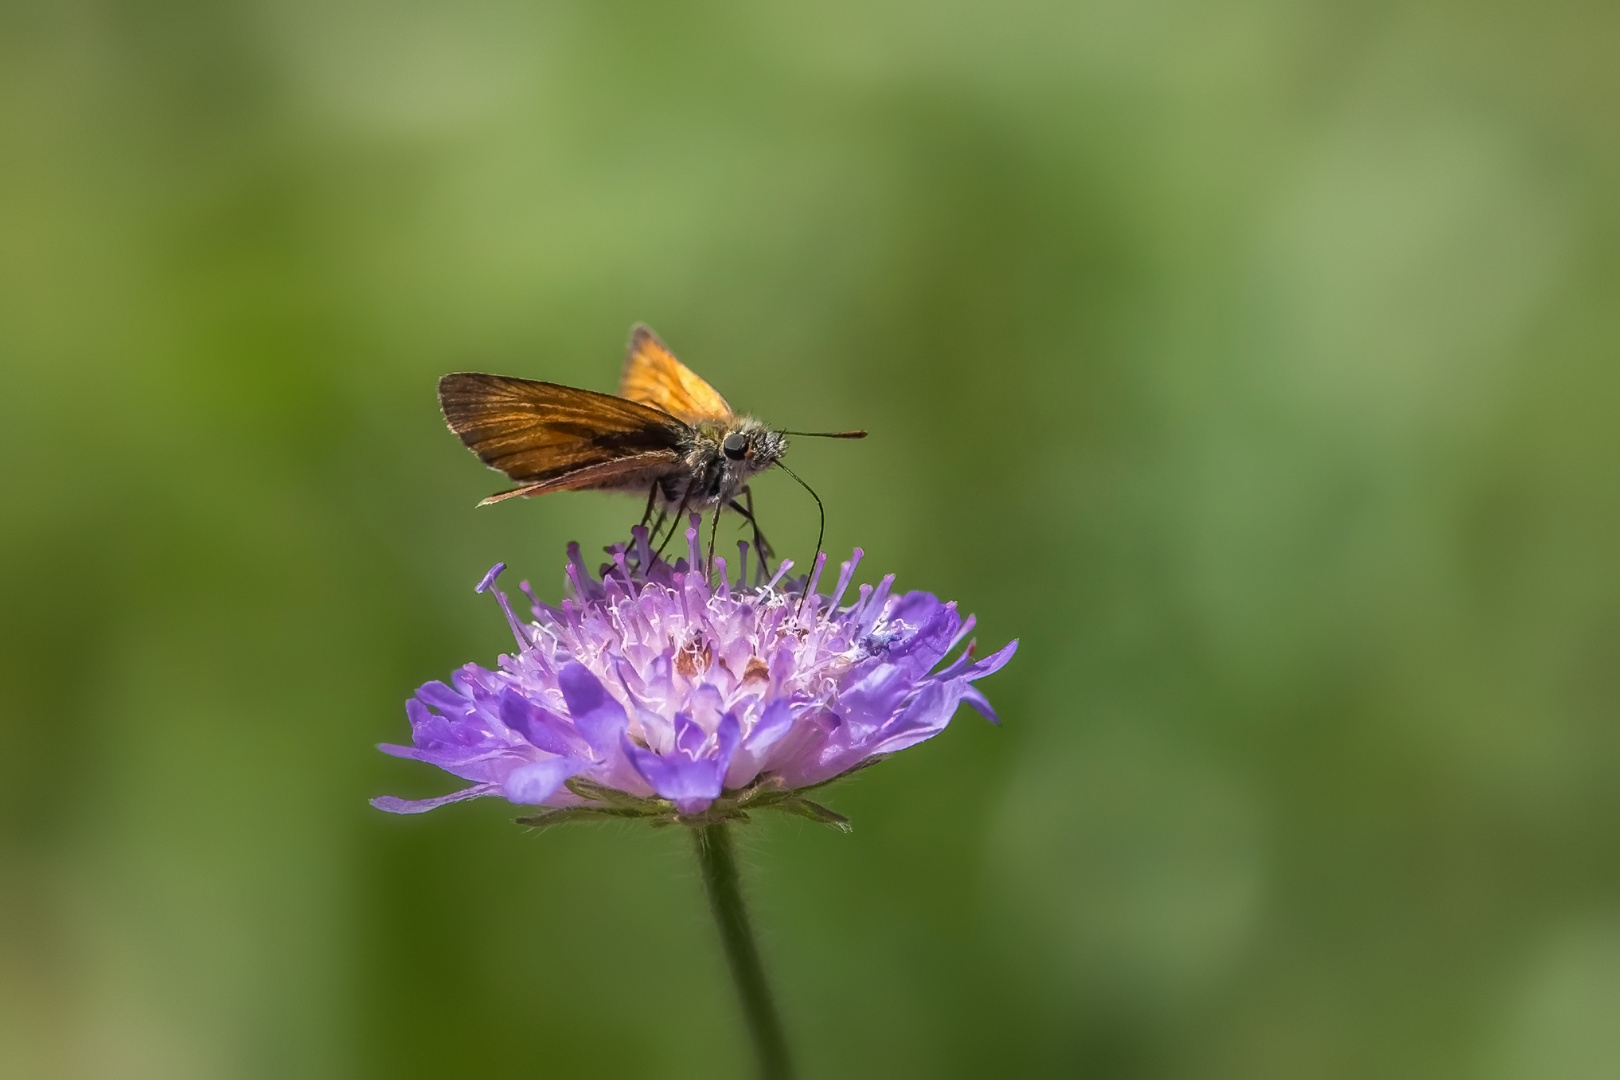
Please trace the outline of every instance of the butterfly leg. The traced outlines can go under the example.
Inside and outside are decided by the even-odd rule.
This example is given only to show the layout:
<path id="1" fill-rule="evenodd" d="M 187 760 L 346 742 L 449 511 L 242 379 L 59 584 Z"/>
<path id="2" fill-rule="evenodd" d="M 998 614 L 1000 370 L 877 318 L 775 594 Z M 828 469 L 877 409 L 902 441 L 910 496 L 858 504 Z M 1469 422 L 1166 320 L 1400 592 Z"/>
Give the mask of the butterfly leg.
<path id="1" fill-rule="evenodd" d="M 640 527 L 646 527 L 653 513 L 659 491 L 659 485 L 656 480 L 651 486 L 645 510 L 642 518 L 640 522 Z"/>
<path id="2" fill-rule="evenodd" d="M 759 526 L 754 513 L 751 488 L 745 488 L 743 492 L 747 507 L 746 516 L 752 526 L 755 545 L 758 552 L 763 559 L 774 555 L 774 551 L 768 542 Z"/>
<path id="3" fill-rule="evenodd" d="M 665 549 L 673 537 L 680 529 L 680 525 L 688 503 L 690 491 L 683 492 L 681 501 L 674 515 L 674 519 L 668 532 L 657 549 L 656 556 L 661 558 Z"/>
<path id="4" fill-rule="evenodd" d="M 711 574 L 715 565 L 714 556 L 719 522 L 723 507 L 716 505 L 711 530 L 706 571 L 706 575 Z"/>
<path id="5" fill-rule="evenodd" d="M 662 532 L 668 515 L 666 510 L 660 509 L 647 534 L 648 552 L 653 552 L 658 543 L 658 536 Z M 656 561 L 656 554 L 650 555 L 650 561 Z M 650 564 L 641 568 L 644 572 L 650 569 Z"/>
<path id="6" fill-rule="evenodd" d="M 675 502 L 675 492 L 666 479 L 655 481 L 655 488 L 652 498 L 659 499 L 657 516 L 649 532 L 649 544 L 656 545 L 656 552 L 661 553 L 671 537 L 667 535 L 661 543 L 658 538 L 670 516 L 669 505 Z M 675 521 L 679 520 L 678 510 Z"/>

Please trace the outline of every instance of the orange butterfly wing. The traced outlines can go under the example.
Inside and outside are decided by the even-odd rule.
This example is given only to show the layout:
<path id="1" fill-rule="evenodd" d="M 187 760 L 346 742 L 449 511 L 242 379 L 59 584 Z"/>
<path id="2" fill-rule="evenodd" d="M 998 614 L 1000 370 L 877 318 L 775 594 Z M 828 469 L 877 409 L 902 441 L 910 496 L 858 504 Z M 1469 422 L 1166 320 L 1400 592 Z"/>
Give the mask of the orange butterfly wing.
<path id="1" fill-rule="evenodd" d="M 622 398 L 549 383 L 477 373 L 454 373 L 441 378 L 438 389 L 440 404 L 449 427 L 484 463 L 526 486 L 493 498 L 590 488 L 614 488 L 677 465 L 690 429 L 664 412 Z"/>
<path id="2" fill-rule="evenodd" d="M 680 362 L 652 330 L 640 323 L 633 328 L 619 387 L 620 397 L 651 406 L 690 424 L 706 420 L 729 420 L 734 414 L 727 402 L 715 389 Z"/>

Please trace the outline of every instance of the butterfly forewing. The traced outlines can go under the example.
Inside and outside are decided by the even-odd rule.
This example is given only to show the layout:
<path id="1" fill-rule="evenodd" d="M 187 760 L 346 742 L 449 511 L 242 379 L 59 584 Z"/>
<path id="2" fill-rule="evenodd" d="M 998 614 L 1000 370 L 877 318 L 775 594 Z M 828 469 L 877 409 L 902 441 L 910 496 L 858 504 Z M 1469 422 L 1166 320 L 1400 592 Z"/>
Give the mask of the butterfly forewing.
<path id="1" fill-rule="evenodd" d="M 725 399 L 710 385 L 680 362 L 648 327 L 638 324 L 632 332 L 619 388 L 622 398 L 654 407 L 689 424 L 708 420 L 728 421 L 734 414 Z"/>
<path id="2" fill-rule="evenodd" d="M 687 431 L 686 425 L 664 412 L 622 398 L 544 382 L 474 373 L 444 375 L 439 384 L 440 404 L 450 429 L 487 465 L 534 489 L 525 495 L 573 488 L 617 486 L 616 481 L 676 463 Z"/>

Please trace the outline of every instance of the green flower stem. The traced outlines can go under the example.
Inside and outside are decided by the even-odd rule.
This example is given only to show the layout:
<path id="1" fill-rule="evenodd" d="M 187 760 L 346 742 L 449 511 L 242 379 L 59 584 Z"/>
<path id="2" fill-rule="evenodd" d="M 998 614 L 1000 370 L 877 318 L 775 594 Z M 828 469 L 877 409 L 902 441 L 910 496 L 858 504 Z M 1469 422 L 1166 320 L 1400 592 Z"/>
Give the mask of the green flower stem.
<path id="1" fill-rule="evenodd" d="M 793 1072 L 783 1031 L 766 979 L 741 892 L 739 873 L 729 825 L 723 822 L 695 827 L 691 829 L 708 898 L 758 1059 L 760 1080 L 789 1080 Z"/>

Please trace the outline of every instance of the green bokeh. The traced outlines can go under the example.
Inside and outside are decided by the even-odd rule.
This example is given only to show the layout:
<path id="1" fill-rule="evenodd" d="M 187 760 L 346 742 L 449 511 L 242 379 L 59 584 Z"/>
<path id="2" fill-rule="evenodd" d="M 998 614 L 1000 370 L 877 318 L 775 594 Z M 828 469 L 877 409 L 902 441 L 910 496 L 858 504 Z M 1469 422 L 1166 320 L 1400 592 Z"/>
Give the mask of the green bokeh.
<path id="1" fill-rule="evenodd" d="M 402 701 L 416 684 L 506 647 L 503 620 L 470 586 L 498 558 L 555 598 L 567 539 L 599 548 L 640 512 L 634 501 L 578 494 L 475 511 L 495 483 L 441 426 L 431 390 L 439 373 L 469 367 L 611 389 L 629 323 L 645 319 L 736 404 L 787 427 L 868 426 L 866 444 L 799 442 L 791 459 L 829 504 L 829 545 L 978 612 L 981 641 L 1023 640 L 1016 662 L 984 685 L 1007 721 L 997 730 L 966 713 L 942 736 L 830 792 L 855 834 L 772 820 L 741 837 L 766 952 L 809 1077 L 1599 1078 L 1620 1074 L 1620 72 L 1620 8 L 1605 2 L 1404 3 L 594 4 L 12 0 L 0 16 L 0 1076 L 27 1078 L 744 1077 L 748 1062 L 685 837 L 626 826 L 527 833 L 495 799 L 402 820 L 369 809 L 371 794 L 433 795 L 453 781 L 371 748 L 405 734 Z M 758 485 L 773 538 L 803 559 L 816 527 L 809 500 L 781 476 Z"/>

